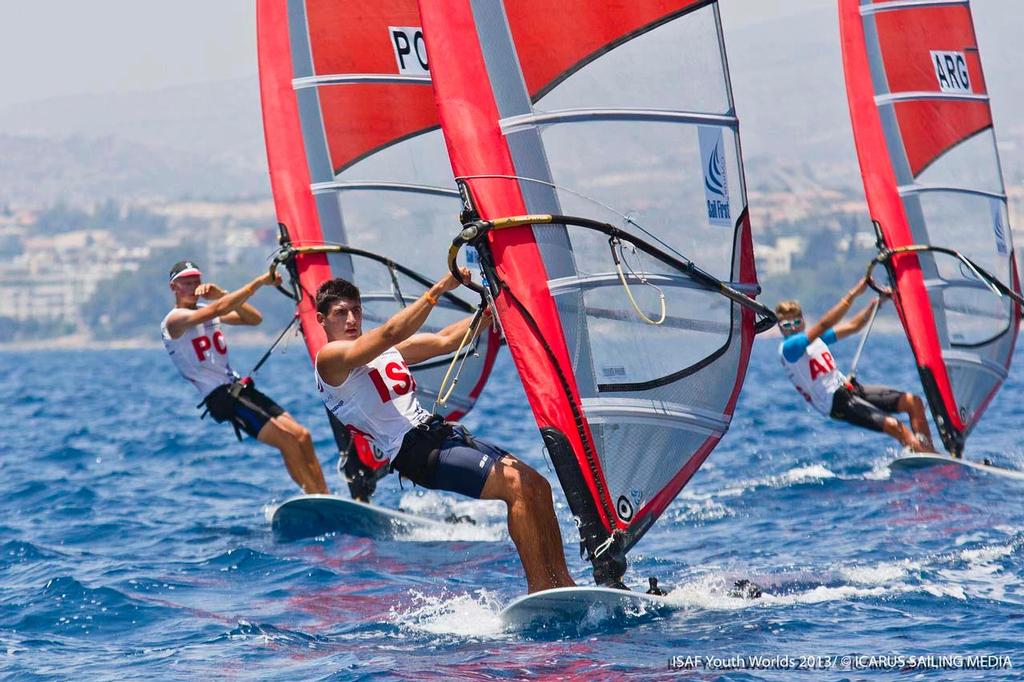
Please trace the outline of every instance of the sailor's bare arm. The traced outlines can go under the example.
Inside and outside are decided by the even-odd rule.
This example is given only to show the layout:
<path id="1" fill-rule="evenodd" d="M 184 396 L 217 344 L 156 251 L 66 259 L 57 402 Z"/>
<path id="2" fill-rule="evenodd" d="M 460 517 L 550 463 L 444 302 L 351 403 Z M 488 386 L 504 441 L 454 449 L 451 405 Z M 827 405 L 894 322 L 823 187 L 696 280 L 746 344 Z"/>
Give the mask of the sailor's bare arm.
<path id="1" fill-rule="evenodd" d="M 191 327 L 228 314 L 244 304 L 261 286 L 279 281 L 279 276 L 272 277 L 269 272 L 255 278 L 243 287 L 231 292 L 218 294 L 205 289 L 207 300 L 212 300 L 211 304 L 196 309 L 176 308 L 168 319 L 167 324 L 168 331 L 172 338 L 178 338 Z M 204 284 L 197 287 L 197 293 L 209 285 Z"/>
<path id="2" fill-rule="evenodd" d="M 847 322 L 837 325 L 834 329 L 837 339 L 842 339 L 858 332 L 865 327 L 873 311 L 880 304 L 880 299 L 876 299 L 860 311 L 852 318 Z"/>
<path id="3" fill-rule="evenodd" d="M 389 348 L 400 344 L 414 334 L 422 325 L 440 296 L 460 286 L 460 282 L 448 273 L 418 299 L 398 312 L 382 325 L 351 340 L 335 340 L 325 345 L 318 354 L 316 365 L 321 377 L 332 385 L 339 385 L 345 380 L 352 369 L 372 360 Z M 469 278 L 470 272 L 464 268 L 462 277 Z M 336 314 L 334 309 L 327 314 Z"/>
<path id="4" fill-rule="evenodd" d="M 806 333 L 808 342 L 812 342 L 823 334 L 827 330 L 834 327 L 845 315 L 848 311 L 854 299 L 866 290 L 867 284 L 866 278 L 861 278 L 857 284 L 835 305 L 813 325 L 807 329 Z"/>
<path id="5" fill-rule="evenodd" d="M 464 338 L 475 316 L 469 316 L 454 323 L 435 333 L 423 333 L 415 334 L 396 346 L 407 363 L 411 365 L 442 355 L 456 351 Z M 484 313 L 484 318 L 475 331 L 474 338 L 480 334 L 490 320 L 490 309 Z"/>

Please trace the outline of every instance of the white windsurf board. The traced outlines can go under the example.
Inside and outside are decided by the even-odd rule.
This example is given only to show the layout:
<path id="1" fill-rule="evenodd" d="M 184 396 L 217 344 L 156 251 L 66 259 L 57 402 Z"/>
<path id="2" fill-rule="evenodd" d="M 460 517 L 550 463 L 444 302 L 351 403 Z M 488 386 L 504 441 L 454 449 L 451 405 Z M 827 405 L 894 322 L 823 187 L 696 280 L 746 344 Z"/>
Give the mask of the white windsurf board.
<path id="1" fill-rule="evenodd" d="M 506 629 L 518 630 L 548 626 L 560 627 L 620 620 L 650 615 L 659 615 L 682 607 L 664 596 L 604 587 L 578 586 L 544 590 L 517 598 L 502 610 L 499 616 Z"/>
<path id="2" fill-rule="evenodd" d="M 889 466 L 891 470 L 903 470 L 920 468 L 939 465 L 958 465 L 983 472 L 1017 480 L 1024 480 L 1024 471 L 1016 470 L 982 462 L 961 458 L 954 458 L 946 454 L 919 452 L 898 457 L 890 462 Z"/>
<path id="3" fill-rule="evenodd" d="M 314 494 L 296 496 L 285 501 L 267 512 L 273 532 L 279 539 L 292 540 L 334 532 L 355 536 L 377 539 L 396 539 L 419 532 L 444 534 L 456 525 L 333 495 Z"/>

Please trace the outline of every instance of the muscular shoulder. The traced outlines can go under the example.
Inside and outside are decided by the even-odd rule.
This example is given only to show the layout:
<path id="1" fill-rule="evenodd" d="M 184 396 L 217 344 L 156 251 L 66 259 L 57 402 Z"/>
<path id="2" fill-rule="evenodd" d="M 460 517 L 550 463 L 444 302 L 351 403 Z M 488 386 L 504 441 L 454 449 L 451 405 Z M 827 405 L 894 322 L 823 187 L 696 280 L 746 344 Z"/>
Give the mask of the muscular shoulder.
<path id="1" fill-rule="evenodd" d="M 322 347 L 315 358 L 315 367 L 318 374 L 330 385 L 339 386 L 346 380 L 350 372 L 356 368 L 350 365 L 348 358 L 348 353 L 354 342 L 346 340 L 337 340 L 329 342 Z"/>
<path id="2" fill-rule="evenodd" d="M 182 308 L 175 308 L 167 313 L 162 322 L 161 327 L 163 334 L 171 338 L 178 338 L 184 334 L 191 325 L 188 324 L 188 319 L 192 311 Z"/>
<path id="3" fill-rule="evenodd" d="M 785 339 L 780 346 L 780 351 L 784 358 L 789 362 L 795 362 L 804 354 L 809 343 L 806 333 L 802 332 L 792 335 Z"/>

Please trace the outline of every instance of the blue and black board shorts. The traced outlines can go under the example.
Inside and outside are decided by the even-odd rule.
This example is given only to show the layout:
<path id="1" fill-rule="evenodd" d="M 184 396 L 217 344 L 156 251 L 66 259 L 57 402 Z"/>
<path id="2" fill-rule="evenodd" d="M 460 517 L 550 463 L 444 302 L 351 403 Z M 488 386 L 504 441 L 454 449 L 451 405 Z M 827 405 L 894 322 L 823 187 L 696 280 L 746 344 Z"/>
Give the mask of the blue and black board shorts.
<path id="1" fill-rule="evenodd" d="M 244 384 L 236 397 L 231 395 L 231 384 L 224 384 L 210 393 L 204 401 L 211 415 L 218 423 L 230 421 L 236 429 L 244 431 L 255 439 L 267 422 L 286 411 L 267 396 L 255 388 L 251 380 Z"/>
<path id="2" fill-rule="evenodd" d="M 443 423 L 439 420 L 426 429 L 418 428 L 410 431 L 392 465 L 392 470 L 397 471 L 403 477 L 425 488 L 458 493 L 479 500 L 485 484 L 496 462 L 506 456 L 511 457 L 510 453 L 486 441 L 475 438 L 462 425 Z"/>
<path id="3" fill-rule="evenodd" d="M 875 431 L 883 432 L 886 418 L 891 414 L 899 412 L 898 404 L 904 392 L 889 387 L 876 385 L 862 385 L 854 382 L 848 387 L 840 388 L 834 393 L 831 414 L 832 418 Z"/>

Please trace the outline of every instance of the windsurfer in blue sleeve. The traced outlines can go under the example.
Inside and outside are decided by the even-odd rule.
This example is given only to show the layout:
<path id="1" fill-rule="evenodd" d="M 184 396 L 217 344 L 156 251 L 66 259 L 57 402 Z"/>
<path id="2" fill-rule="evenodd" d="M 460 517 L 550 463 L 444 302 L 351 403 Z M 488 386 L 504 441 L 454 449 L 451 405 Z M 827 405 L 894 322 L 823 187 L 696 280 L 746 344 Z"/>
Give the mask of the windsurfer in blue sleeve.
<path id="1" fill-rule="evenodd" d="M 816 323 L 807 328 L 801 305 L 796 300 L 782 301 L 775 309 L 781 334 L 785 337 L 779 348 L 780 360 L 795 388 L 816 410 L 829 417 L 868 429 L 886 433 L 914 452 L 934 451 L 923 401 L 919 396 L 884 386 L 864 385 L 846 377 L 838 368 L 828 345 L 856 333 L 864 327 L 878 301 L 874 301 L 844 324 L 838 324 L 848 312 L 853 302 L 867 287 L 867 279 L 862 279 Z M 904 412 L 909 417 L 910 428 L 892 415 Z"/>
<path id="2" fill-rule="evenodd" d="M 440 297 L 461 285 L 450 273 L 376 329 L 362 332 L 363 312 L 358 287 L 341 278 L 325 281 L 316 293 L 317 318 L 325 330 L 329 342 L 320 349 L 315 362 L 315 379 L 320 398 L 338 420 L 368 437 L 391 461 L 391 469 L 402 477 L 426 488 L 450 491 L 473 498 L 502 500 L 507 504 L 509 533 L 517 548 L 526 575 L 529 592 L 575 585 L 566 567 L 561 536 L 554 511 L 551 486 L 543 476 L 501 448 L 471 435 L 464 427 L 446 421 L 422 408 L 416 397 L 416 383 L 408 366 L 456 351 L 470 327 L 471 317 L 454 323 L 435 333 L 417 333 Z M 470 271 L 463 269 L 462 276 L 468 280 Z"/>
<path id="3" fill-rule="evenodd" d="M 242 381 L 232 369 L 221 324 L 256 326 L 262 322 L 262 315 L 247 301 L 261 286 L 275 283 L 268 272 L 235 291 L 227 292 L 213 283 L 203 283 L 200 269 L 192 261 L 180 261 L 171 268 L 169 286 L 175 297 L 175 306 L 165 317 L 161 325 L 161 334 L 165 348 L 182 376 L 195 386 L 203 398 L 202 403 L 217 422 L 230 421 L 240 441 L 241 431 L 280 450 L 289 474 L 305 493 L 329 493 L 309 432 L 282 408 L 255 387 L 250 378 Z M 200 304 L 201 298 L 209 302 Z"/>

